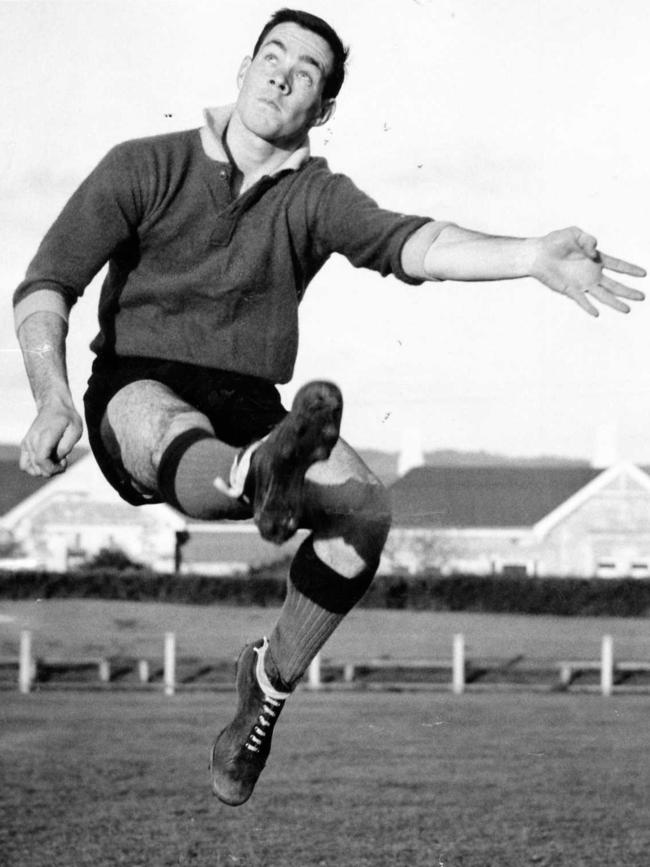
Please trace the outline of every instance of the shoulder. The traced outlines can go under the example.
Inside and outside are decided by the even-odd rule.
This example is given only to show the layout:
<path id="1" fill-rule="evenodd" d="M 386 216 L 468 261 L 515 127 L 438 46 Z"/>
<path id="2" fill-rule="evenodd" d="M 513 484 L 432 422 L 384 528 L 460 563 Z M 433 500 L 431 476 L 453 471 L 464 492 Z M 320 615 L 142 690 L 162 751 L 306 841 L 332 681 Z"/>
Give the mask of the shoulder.
<path id="1" fill-rule="evenodd" d="M 338 171 L 332 171 L 324 158 L 311 158 L 303 168 L 304 176 L 303 182 L 306 193 L 308 207 L 313 215 L 322 215 L 327 214 L 337 218 L 341 211 L 362 208 L 376 208 L 377 204 L 373 198 L 360 189 L 357 185 L 348 175 Z"/>
<path id="2" fill-rule="evenodd" d="M 199 133 L 198 129 L 187 130 L 127 140 L 116 145 L 108 152 L 108 156 L 116 160 L 122 159 L 126 160 L 154 158 L 159 158 L 190 155 L 196 151 L 199 140 Z"/>
<path id="3" fill-rule="evenodd" d="M 322 157 L 309 157 L 298 173 L 306 180 L 324 185 L 326 185 L 341 178 L 346 178 L 350 180 L 346 175 L 331 170 L 326 159 Z"/>
<path id="4" fill-rule="evenodd" d="M 199 129 L 195 129 L 123 141 L 111 148 L 100 163 L 97 170 L 101 178 L 106 177 L 111 185 L 156 189 L 174 185 L 188 175 L 194 165 L 199 163 L 201 151 Z"/>
<path id="5" fill-rule="evenodd" d="M 296 174 L 296 183 L 298 187 L 303 189 L 310 198 L 316 197 L 323 204 L 322 197 L 335 197 L 351 195 L 360 191 L 350 177 L 345 174 L 331 170 L 326 159 L 319 157 L 310 157 Z"/>

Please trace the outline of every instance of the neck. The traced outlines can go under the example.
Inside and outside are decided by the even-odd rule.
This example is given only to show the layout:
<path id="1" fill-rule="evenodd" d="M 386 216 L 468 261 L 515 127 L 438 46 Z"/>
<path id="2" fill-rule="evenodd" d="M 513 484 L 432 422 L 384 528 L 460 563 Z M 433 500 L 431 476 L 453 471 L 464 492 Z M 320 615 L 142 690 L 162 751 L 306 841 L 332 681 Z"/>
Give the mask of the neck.
<path id="1" fill-rule="evenodd" d="M 299 146 L 301 142 L 282 144 L 271 143 L 250 132 L 244 125 L 235 110 L 230 120 L 226 135 L 227 144 L 233 159 L 246 179 L 250 176 L 259 177 L 265 174 L 271 174 L 279 168 Z"/>

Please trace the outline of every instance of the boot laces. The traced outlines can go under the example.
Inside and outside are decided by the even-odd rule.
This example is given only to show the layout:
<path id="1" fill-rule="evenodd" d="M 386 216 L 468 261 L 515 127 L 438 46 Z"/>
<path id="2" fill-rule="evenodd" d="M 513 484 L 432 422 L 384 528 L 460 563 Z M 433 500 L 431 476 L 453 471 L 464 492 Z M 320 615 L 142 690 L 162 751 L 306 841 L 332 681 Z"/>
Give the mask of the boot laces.
<path id="1" fill-rule="evenodd" d="M 259 753 L 264 743 L 265 737 L 271 733 L 279 712 L 285 702 L 276 700 L 268 696 L 265 696 L 261 710 L 245 744 L 245 748 L 250 752 L 255 753 Z"/>

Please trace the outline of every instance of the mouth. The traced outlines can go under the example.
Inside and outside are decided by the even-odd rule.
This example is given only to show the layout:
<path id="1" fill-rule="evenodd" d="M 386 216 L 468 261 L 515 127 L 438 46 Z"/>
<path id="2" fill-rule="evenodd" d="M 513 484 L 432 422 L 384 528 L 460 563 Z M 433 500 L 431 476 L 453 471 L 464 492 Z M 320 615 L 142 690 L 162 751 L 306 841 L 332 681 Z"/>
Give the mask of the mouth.
<path id="1" fill-rule="evenodd" d="M 276 102 L 270 98 L 264 97 L 260 97 L 258 101 L 274 109 L 279 112 L 280 108 Z"/>

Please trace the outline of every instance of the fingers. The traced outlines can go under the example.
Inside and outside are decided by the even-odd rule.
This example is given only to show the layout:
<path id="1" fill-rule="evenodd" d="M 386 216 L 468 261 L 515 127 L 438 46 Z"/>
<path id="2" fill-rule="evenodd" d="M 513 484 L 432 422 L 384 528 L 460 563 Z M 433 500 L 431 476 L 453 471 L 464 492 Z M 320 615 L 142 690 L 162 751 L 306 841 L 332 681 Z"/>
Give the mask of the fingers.
<path id="1" fill-rule="evenodd" d="M 60 461 L 64 462 L 66 458 L 80 438 L 81 434 L 81 430 L 71 425 L 69 425 L 64 432 L 56 450 L 56 458 Z"/>
<path id="2" fill-rule="evenodd" d="M 583 231 L 576 228 L 577 234 L 576 238 L 577 242 L 582 250 L 590 259 L 595 260 L 598 258 L 597 241 L 595 237 Z"/>
<path id="3" fill-rule="evenodd" d="M 636 301 L 640 301 L 644 299 L 644 294 L 640 291 L 624 285 L 601 274 L 599 283 L 591 287 L 582 294 L 590 293 L 588 294 L 601 303 L 621 313 L 629 313 L 631 309 L 629 305 L 622 301 L 621 298 Z"/>
<path id="4" fill-rule="evenodd" d="M 577 289 L 568 286 L 563 293 L 581 307 L 585 312 L 594 317 L 599 317 L 599 310 L 590 302 L 585 291 Z"/>
<path id="5" fill-rule="evenodd" d="M 645 277 L 647 272 L 644 268 L 614 257 L 608 255 L 600 252 L 600 261 L 604 268 L 636 277 Z"/>
<path id="6" fill-rule="evenodd" d="M 67 467 L 66 457 L 78 437 L 66 449 L 62 447 L 67 431 L 61 437 L 56 430 L 40 430 L 36 422 L 22 442 L 19 463 L 21 469 L 33 476 L 46 478 L 64 471 Z"/>
<path id="7" fill-rule="evenodd" d="M 628 305 L 621 301 L 613 294 L 601 285 L 597 285 L 588 290 L 589 294 L 601 303 L 621 313 L 630 313 L 630 308 Z"/>
<path id="8" fill-rule="evenodd" d="M 604 275 L 602 275 L 599 281 L 599 285 L 610 292 L 618 296 L 635 301 L 642 301 L 645 297 L 644 293 L 639 290 L 629 287 L 614 280 Z"/>
<path id="9" fill-rule="evenodd" d="M 32 476 L 37 477 L 43 477 L 47 478 L 62 472 L 67 468 L 67 461 L 64 459 L 56 462 L 47 456 L 40 456 L 35 453 L 30 444 L 24 441 L 22 445 L 19 460 L 20 469 Z"/>
<path id="10" fill-rule="evenodd" d="M 22 442 L 19 463 L 21 469 L 33 476 L 48 477 L 63 472 L 68 466 L 67 457 L 76 443 L 80 439 L 83 428 L 81 420 L 74 408 L 45 405 L 41 409 Z"/>

